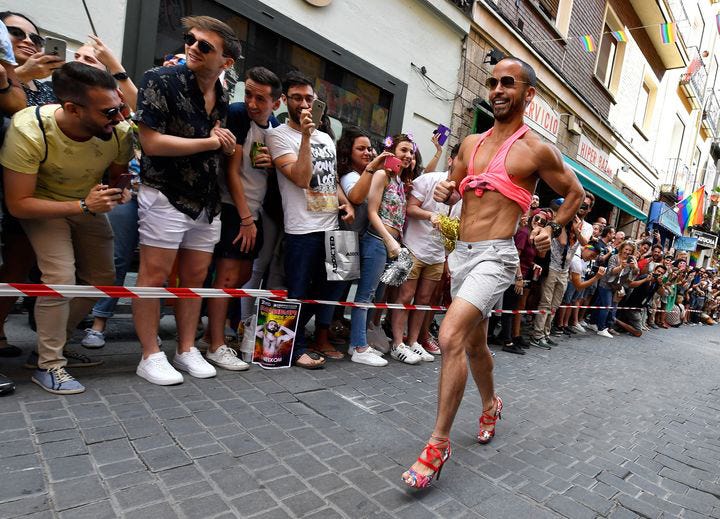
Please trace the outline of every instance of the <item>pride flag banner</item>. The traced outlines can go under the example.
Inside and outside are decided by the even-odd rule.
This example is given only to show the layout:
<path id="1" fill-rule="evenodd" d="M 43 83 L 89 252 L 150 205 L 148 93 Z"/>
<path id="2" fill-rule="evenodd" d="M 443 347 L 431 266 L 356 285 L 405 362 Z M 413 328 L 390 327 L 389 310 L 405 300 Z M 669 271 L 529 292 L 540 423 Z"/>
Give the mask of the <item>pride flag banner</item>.
<path id="1" fill-rule="evenodd" d="M 681 231 L 684 233 L 688 226 L 694 226 L 701 225 L 704 220 L 704 209 L 705 187 L 702 186 L 686 198 L 682 200 L 677 204 L 678 214 L 678 221 Z"/>
<path id="2" fill-rule="evenodd" d="M 614 31 L 611 33 L 615 39 L 619 42 L 627 42 L 627 35 L 625 31 L 623 30 L 619 30 L 621 31 Z"/>
<path id="3" fill-rule="evenodd" d="M 676 42 L 676 32 L 675 23 L 665 23 L 660 25 L 661 36 L 663 44 L 668 44 Z"/>
<path id="4" fill-rule="evenodd" d="M 586 34 L 581 36 L 580 39 L 586 52 L 594 52 L 596 48 L 593 40 L 591 36 L 591 35 Z"/>

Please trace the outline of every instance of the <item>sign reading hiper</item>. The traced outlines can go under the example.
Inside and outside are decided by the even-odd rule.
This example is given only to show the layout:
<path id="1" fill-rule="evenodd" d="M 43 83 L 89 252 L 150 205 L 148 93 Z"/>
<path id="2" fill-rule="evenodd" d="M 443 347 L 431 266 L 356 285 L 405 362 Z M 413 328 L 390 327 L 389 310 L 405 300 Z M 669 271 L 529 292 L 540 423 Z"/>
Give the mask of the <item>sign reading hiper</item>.
<path id="1" fill-rule="evenodd" d="M 577 155 L 578 162 L 582 163 L 611 181 L 613 177 L 613 171 L 610 165 L 610 158 L 608 153 L 604 151 L 594 144 L 584 135 L 581 135 Z"/>
<path id="2" fill-rule="evenodd" d="M 536 95 L 527 107 L 525 111 L 525 121 L 532 129 L 552 142 L 556 144 L 558 137 L 560 122 L 560 116 L 545 100 Z"/>

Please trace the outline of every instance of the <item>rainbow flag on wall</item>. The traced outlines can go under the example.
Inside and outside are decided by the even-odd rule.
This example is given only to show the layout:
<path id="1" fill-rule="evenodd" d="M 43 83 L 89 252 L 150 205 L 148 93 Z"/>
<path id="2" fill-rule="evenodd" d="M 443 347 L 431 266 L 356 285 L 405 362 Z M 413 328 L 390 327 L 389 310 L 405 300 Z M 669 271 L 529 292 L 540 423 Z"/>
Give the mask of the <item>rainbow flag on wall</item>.
<path id="1" fill-rule="evenodd" d="M 621 31 L 614 31 L 611 33 L 615 39 L 619 42 L 627 42 L 627 36 L 625 31 L 623 30 L 619 30 Z"/>
<path id="2" fill-rule="evenodd" d="M 704 220 L 704 208 L 705 188 L 702 186 L 686 198 L 682 200 L 677 204 L 678 212 L 678 220 L 681 231 L 684 233 L 688 226 L 692 226 L 701 225 Z"/>
<path id="3" fill-rule="evenodd" d="M 675 23 L 665 23 L 660 25 L 661 36 L 663 44 L 675 43 L 676 39 L 676 32 Z"/>
<path id="4" fill-rule="evenodd" d="M 586 52 L 594 52 L 596 47 L 591 35 L 586 34 L 580 36 L 580 39 L 583 45 Z"/>

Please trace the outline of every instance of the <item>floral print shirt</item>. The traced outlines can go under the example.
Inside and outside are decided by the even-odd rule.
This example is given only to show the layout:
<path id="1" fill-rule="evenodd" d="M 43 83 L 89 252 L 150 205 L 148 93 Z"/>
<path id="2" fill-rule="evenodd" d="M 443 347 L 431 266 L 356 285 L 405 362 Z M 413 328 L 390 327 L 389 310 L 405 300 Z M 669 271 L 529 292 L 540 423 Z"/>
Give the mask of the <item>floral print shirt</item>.
<path id="1" fill-rule="evenodd" d="M 216 84 L 216 103 L 209 115 L 205 109 L 205 101 L 194 74 L 184 65 L 173 67 L 162 67 L 149 70 L 144 74 L 138 93 L 136 121 L 162 134 L 188 138 L 208 138 L 216 121 L 221 121 L 221 126 L 225 126 L 228 107 L 228 97 L 218 80 Z M 196 220 L 205 210 L 210 221 L 219 214 L 221 206 L 218 178 L 225 163 L 222 151 L 218 149 L 186 156 L 170 157 L 141 155 L 141 178 L 143 184 L 161 191 L 175 208 Z"/>
<path id="2" fill-rule="evenodd" d="M 388 183 L 384 190 L 378 213 L 383 224 L 398 231 L 402 232 L 405 220 L 406 208 L 406 196 L 404 186 L 401 180 L 396 175 L 389 178 Z"/>
<path id="3" fill-rule="evenodd" d="M 32 90 L 25 85 L 22 85 L 24 91 L 26 95 L 26 100 L 27 106 L 42 106 L 48 104 L 52 104 L 59 103 L 54 93 L 51 82 L 47 81 L 43 82 L 35 80 L 32 80 L 34 87 L 35 85 L 36 90 Z"/>

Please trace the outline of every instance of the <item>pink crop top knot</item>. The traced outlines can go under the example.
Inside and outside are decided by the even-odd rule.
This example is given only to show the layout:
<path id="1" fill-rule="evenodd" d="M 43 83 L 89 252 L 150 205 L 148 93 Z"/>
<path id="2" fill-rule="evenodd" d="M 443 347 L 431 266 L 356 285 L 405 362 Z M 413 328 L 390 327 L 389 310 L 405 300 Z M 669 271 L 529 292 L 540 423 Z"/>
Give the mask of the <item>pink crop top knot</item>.
<path id="1" fill-rule="evenodd" d="M 476 175 L 474 165 L 475 157 L 480 146 L 492 133 L 492 128 L 481 135 L 471 155 L 468 165 L 468 174 L 461 182 L 459 188 L 460 195 L 464 194 L 467 190 L 474 189 L 476 196 L 481 197 L 485 191 L 496 191 L 518 204 L 525 213 L 529 210 L 533 195 L 528 191 L 512 182 L 505 167 L 505 161 L 511 146 L 529 130 L 528 126 L 524 124 L 504 142 L 490 162 L 486 172 Z"/>

